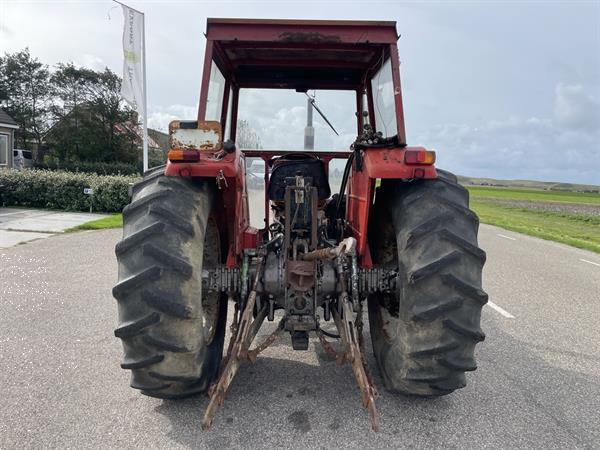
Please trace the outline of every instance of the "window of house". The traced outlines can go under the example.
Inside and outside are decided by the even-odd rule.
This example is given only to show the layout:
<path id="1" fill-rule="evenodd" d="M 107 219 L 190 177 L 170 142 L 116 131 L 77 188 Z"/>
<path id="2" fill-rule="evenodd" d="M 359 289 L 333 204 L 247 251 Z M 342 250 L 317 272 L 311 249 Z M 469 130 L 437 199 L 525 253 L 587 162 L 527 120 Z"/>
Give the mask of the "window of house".
<path id="1" fill-rule="evenodd" d="M 4 134 L 0 134 L 0 165 L 7 165 L 8 163 L 8 135 Z"/>

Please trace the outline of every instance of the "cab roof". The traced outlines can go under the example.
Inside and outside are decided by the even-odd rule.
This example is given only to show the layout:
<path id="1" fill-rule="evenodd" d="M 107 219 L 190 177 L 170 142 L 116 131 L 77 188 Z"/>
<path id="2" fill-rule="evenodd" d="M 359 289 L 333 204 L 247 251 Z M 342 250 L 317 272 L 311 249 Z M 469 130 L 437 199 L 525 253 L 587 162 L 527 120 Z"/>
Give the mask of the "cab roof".
<path id="1" fill-rule="evenodd" d="M 360 89 L 370 77 L 389 57 L 391 49 L 397 42 L 396 21 L 359 21 L 239 19 L 208 18 L 206 38 L 212 49 L 213 58 L 225 76 L 229 76 L 237 86 L 243 88 L 283 88 L 304 91 L 310 89 Z"/>

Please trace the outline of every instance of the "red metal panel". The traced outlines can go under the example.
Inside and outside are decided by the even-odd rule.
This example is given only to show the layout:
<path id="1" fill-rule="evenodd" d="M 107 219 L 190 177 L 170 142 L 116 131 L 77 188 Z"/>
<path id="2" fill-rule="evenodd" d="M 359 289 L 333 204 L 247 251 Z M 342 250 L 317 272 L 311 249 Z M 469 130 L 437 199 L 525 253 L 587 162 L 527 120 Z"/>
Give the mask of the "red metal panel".
<path id="1" fill-rule="evenodd" d="M 362 103 L 363 99 L 363 95 L 362 93 L 363 89 L 357 89 L 356 94 L 356 103 L 357 125 L 357 135 L 361 135 L 361 134 L 363 130 L 363 114 L 362 116 L 363 108 Z"/>
<path id="2" fill-rule="evenodd" d="M 266 158 L 270 159 L 274 157 L 279 156 L 290 154 L 299 153 L 306 153 L 310 154 L 315 155 L 323 159 L 328 158 L 346 159 L 350 156 L 351 152 L 347 151 L 301 151 L 279 150 L 254 150 L 250 149 L 246 150 L 245 149 L 241 151 L 245 156 L 250 157 L 259 157 L 264 159 Z"/>
<path id="3" fill-rule="evenodd" d="M 359 26 L 385 26 L 396 27 L 396 21 L 367 20 L 363 21 L 355 20 L 323 20 L 301 19 L 264 19 L 242 18 L 207 18 L 207 24 L 225 24 L 260 25 L 294 25 L 301 26 L 305 25 L 336 26 L 342 25 Z"/>
<path id="4" fill-rule="evenodd" d="M 266 42 L 252 41 L 218 41 L 219 46 L 224 50 L 241 48 L 256 49 L 274 49 L 278 50 L 285 49 L 333 50 L 348 51 L 365 51 L 376 52 L 379 56 L 382 47 L 388 47 L 389 43 L 372 43 L 366 44 L 344 43 L 326 43 L 310 41 L 301 41 L 297 42 L 279 41 Z M 379 58 L 374 59 L 378 60 Z"/>
<path id="5" fill-rule="evenodd" d="M 291 81 L 282 81 L 277 83 L 271 82 L 240 82 L 239 85 L 242 88 L 265 89 L 296 89 L 299 84 L 305 85 L 310 84 L 309 89 L 327 90 L 354 90 L 359 87 L 357 82 L 340 83 L 338 82 L 327 83 L 323 82 L 316 83 L 307 83 L 305 82 L 301 83 L 297 80 Z"/>
<path id="6" fill-rule="evenodd" d="M 290 21 L 254 22 L 246 19 L 235 22 L 230 20 L 224 21 L 209 20 L 207 22 L 207 38 L 220 41 L 273 42 L 307 42 L 319 44 L 359 44 L 364 43 L 387 44 L 396 43 L 397 37 L 395 22 L 357 22 L 347 21 L 343 22 L 329 21 Z"/>
<path id="7" fill-rule="evenodd" d="M 408 147 L 406 148 L 382 149 L 373 148 L 367 149 L 363 154 L 363 171 L 356 171 L 356 160 L 349 181 L 346 218 L 352 234 L 357 240 L 357 249 L 359 257 L 359 264 L 363 267 L 372 267 L 367 238 L 369 215 L 373 201 L 376 179 L 402 179 L 406 180 L 415 178 L 432 179 L 438 177 L 434 165 L 415 165 L 407 166 L 404 162 L 404 151 L 409 150 L 425 150 L 421 147 Z"/>
<path id="8" fill-rule="evenodd" d="M 367 63 L 347 61 L 320 59 L 309 60 L 297 59 L 246 59 L 240 59 L 232 61 L 233 66 L 240 66 L 245 65 L 269 67 L 306 67 L 353 68 L 365 69 L 369 67 Z"/>
<path id="9" fill-rule="evenodd" d="M 404 117 L 402 99 L 402 93 L 400 80 L 399 63 L 400 65 L 398 54 L 397 46 L 395 43 L 390 45 L 390 53 L 392 73 L 394 88 L 394 94 L 396 114 L 398 134 L 398 139 L 401 144 L 406 144 L 406 139 Z"/>
<path id="10" fill-rule="evenodd" d="M 258 236 L 258 230 L 253 227 L 248 227 L 243 234 L 243 249 L 250 249 L 257 248 L 258 244 L 257 240 Z"/>
<path id="11" fill-rule="evenodd" d="M 367 83 L 367 97 L 369 117 L 369 123 L 374 130 L 377 130 L 374 104 L 373 97 L 372 85 L 370 81 L 370 79 Z"/>
<path id="12" fill-rule="evenodd" d="M 233 93 L 232 104 L 232 113 L 231 118 L 232 122 L 230 128 L 230 137 L 235 143 L 237 128 L 238 107 L 239 99 L 239 87 L 236 85 L 234 85 L 232 95 Z"/>
<path id="13" fill-rule="evenodd" d="M 245 158 L 239 150 L 230 154 L 226 154 L 222 159 L 215 159 L 214 154 L 207 152 L 201 152 L 201 160 L 197 163 L 176 163 L 168 162 L 165 171 L 166 176 L 199 177 L 204 178 L 217 184 L 222 199 L 216 201 L 217 205 L 222 205 L 222 212 L 223 218 L 218 222 L 224 224 L 224 228 L 220 229 L 221 236 L 226 236 L 229 243 L 229 248 L 226 266 L 232 267 L 237 265 L 244 247 L 244 239 L 248 238 L 243 234 L 249 228 L 249 216 L 245 177 Z"/>
<path id="14" fill-rule="evenodd" d="M 232 81 L 230 76 L 225 78 L 224 92 L 222 104 L 221 109 L 221 115 L 220 119 L 221 127 L 224 133 L 226 129 L 227 120 L 228 114 L 229 100 L 231 85 Z"/>
<path id="15" fill-rule="evenodd" d="M 213 40 L 207 40 L 206 45 L 202 79 L 201 85 L 199 105 L 197 120 L 200 121 L 204 121 L 206 115 L 207 101 L 209 82 L 210 75 L 213 56 Z"/>

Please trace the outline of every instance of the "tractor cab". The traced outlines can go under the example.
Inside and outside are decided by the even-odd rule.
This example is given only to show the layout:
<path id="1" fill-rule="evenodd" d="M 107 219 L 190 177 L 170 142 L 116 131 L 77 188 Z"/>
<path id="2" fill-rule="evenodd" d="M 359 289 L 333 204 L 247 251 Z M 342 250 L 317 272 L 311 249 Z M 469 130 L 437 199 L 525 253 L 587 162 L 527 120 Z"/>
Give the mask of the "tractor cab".
<path id="1" fill-rule="evenodd" d="M 206 51 L 198 115 L 198 121 L 218 121 L 225 132 L 224 139 L 236 142 L 238 110 L 240 95 L 244 90 L 268 89 L 293 90 L 300 96 L 310 91 L 346 91 L 355 97 L 355 128 L 357 136 L 362 134 L 367 122 L 375 132 L 382 132 L 387 137 L 397 136 L 399 144 L 405 144 L 404 122 L 403 118 L 395 22 L 363 22 L 225 19 L 208 19 Z M 346 149 L 353 143 L 348 141 Z"/>
<path id="2" fill-rule="evenodd" d="M 171 147 L 166 175 L 199 177 L 218 176 L 223 195 L 233 203 L 240 190 L 258 185 L 256 173 L 246 174 L 245 158 L 264 160 L 262 220 L 250 222 L 250 216 L 257 216 L 257 207 L 253 204 L 251 213 L 232 215 L 225 221 L 229 241 L 228 266 L 232 267 L 243 254 L 244 248 L 253 247 L 268 237 L 268 229 L 281 201 L 285 179 L 297 172 L 311 171 L 313 184 L 317 185 L 320 206 L 332 200 L 323 197 L 332 193 L 329 185 L 331 160 L 339 160 L 337 172 L 344 175 L 335 185 L 336 214 L 347 211 L 346 231 L 356 238 L 361 265 L 371 266 L 366 229 L 370 204 L 361 199 L 373 199 L 376 178 L 434 178 L 433 156 L 421 148 L 414 148 L 411 166 L 404 165 L 406 145 L 395 21 L 349 21 L 208 19 L 205 54 L 197 120 L 189 122 L 177 121 L 170 125 Z M 337 93 L 345 99 L 345 132 L 335 142 L 336 148 L 315 144 L 315 135 L 308 122 L 304 136 L 290 135 L 290 126 L 279 124 L 275 132 L 286 137 L 285 144 L 293 141 L 295 145 L 273 145 L 268 133 L 257 146 L 257 139 L 248 139 L 245 120 L 239 121 L 246 94 L 277 95 L 286 90 L 306 103 L 307 113 L 325 121 L 325 132 L 339 134 L 326 115 L 329 105 L 317 105 L 313 93 Z M 183 145 L 178 137 L 183 128 L 197 129 L 198 137 Z M 266 112 L 256 122 L 269 120 Z M 332 221 L 344 218 L 331 216 Z M 358 167 L 360 174 L 350 168 Z M 240 206 L 248 211 L 248 204 Z M 364 158 L 374 161 L 365 163 Z"/>

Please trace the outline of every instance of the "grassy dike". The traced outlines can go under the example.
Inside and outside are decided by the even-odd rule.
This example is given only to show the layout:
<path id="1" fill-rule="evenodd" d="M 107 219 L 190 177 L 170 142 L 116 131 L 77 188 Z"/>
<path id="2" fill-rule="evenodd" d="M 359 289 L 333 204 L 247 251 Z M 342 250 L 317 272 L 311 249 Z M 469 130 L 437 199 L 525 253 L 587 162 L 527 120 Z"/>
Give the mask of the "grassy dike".
<path id="1" fill-rule="evenodd" d="M 471 193 L 470 207 L 479 215 L 481 222 L 517 232 L 570 245 L 579 248 L 600 253 L 600 215 L 576 214 L 565 212 L 559 212 L 513 206 L 498 203 L 496 199 L 503 199 L 524 200 L 539 203 L 554 202 L 558 201 L 571 204 L 595 204 L 600 205 L 600 197 L 596 194 L 562 193 L 554 193 L 542 191 L 519 190 L 513 189 L 475 188 L 467 187 Z"/>

